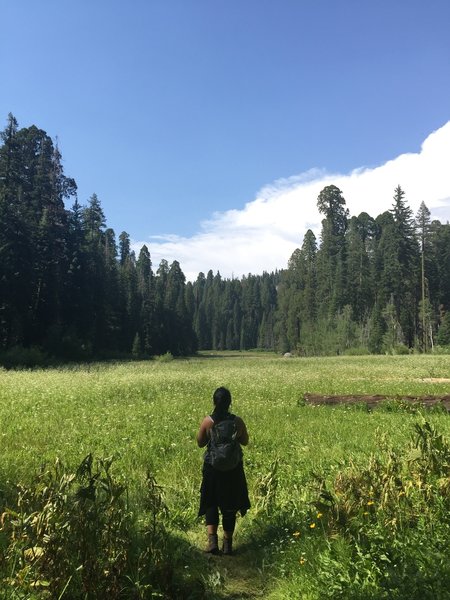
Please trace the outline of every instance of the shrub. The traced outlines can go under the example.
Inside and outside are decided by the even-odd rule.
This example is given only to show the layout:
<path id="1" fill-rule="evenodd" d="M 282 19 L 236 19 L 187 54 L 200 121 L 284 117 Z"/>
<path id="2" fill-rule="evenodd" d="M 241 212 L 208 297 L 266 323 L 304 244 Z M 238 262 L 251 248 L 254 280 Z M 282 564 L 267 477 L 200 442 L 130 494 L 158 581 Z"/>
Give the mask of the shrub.
<path id="1" fill-rule="evenodd" d="M 384 451 L 381 457 L 372 455 L 366 467 L 353 465 L 338 474 L 331 489 L 322 481 L 316 507 L 324 515 L 323 522 L 330 541 L 327 551 L 319 555 L 317 563 L 319 585 L 332 591 L 331 597 L 357 597 L 357 589 L 366 598 L 443 598 L 450 583 L 450 572 L 447 540 L 450 533 L 450 491 L 450 445 L 427 421 L 415 425 L 415 436 L 408 452 L 396 452 L 382 440 Z M 342 560 L 342 546 L 346 548 L 347 560 Z"/>
<path id="2" fill-rule="evenodd" d="M 449 346 L 437 345 L 439 346 L 434 346 L 433 350 L 433 354 L 443 355 L 447 355 L 450 354 L 450 344 Z"/>
<path id="3" fill-rule="evenodd" d="M 170 362 L 175 359 L 170 351 L 165 352 L 167 353 L 161 355 L 157 355 L 155 358 L 155 360 L 162 363 Z"/>
<path id="4" fill-rule="evenodd" d="M 344 355 L 349 356 L 359 356 L 368 355 L 370 354 L 369 349 L 365 346 L 357 346 L 359 347 L 355 347 L 349 348 L 344 351 Z"/>
<path id="5" fill-rule="evenodd" d="M 125 595 L 123 590 L 137 587 L 149 593 L 169 584 L 161 566 L 171 566 L 160 515 L 164 515 L 166 509 L 158 486 L 150 474 L 147 479 L 147 510 L 150 518 L 141 531 L 137 530 L 133 515 L 128 506 L 126 485 L 111 475 L 112 458 L 95 461 L 90 453 L 73 473 L 57 461 L 53 469 L 43 469 L 32 485 L 17 485 L 16 508 L 4 508 L 1 530 L 7 571 L 11 575 L 3 581 L 12 592 L 32 593 L 39 590 L 47 597 L 56 598 L 66 596 L 74 599 L 89 598 L 93 599 L 135 597 L 135 592 Z M 130 579 L 130 570 L 136 573 Z"/>
<path id="6" fill-rule="evenodd" d="M 25 348 L 20 346 L 14 346 L 0 354 L 0 364 L 8 369 L 15 368 L 25 368 L 42 367 L 47 365 L 49 361 L 48 357 L 41 349 L 34 347 Z"/>
<path id="7" fill-rule="evenodd" d="M 264 514 L 269 517 L 275 513 L 277 508 L 276 501 L 277 490 L 279 481 L 278 478 L 278 469 L 279 461 L 277 457 L 271 464 L 268 472 L 260 475 L 255 484 L 255 508 L 257 514 Z"/>
<path id="8" fill-rule="evenodd" d="M 397 344 L 393 346 L 392 350 L 392 354 L 395 355 L 406 355 L 410 353 L 409 349 L 406 345 L 402 344 Z"/>
<path id="9" fill-rule="evenodd" d="M 437 340 L 438 344 L 442 346 L 450 346 L 450 311 L 447 311 L 444 316 L 441 323 L 438 331 Z"/>

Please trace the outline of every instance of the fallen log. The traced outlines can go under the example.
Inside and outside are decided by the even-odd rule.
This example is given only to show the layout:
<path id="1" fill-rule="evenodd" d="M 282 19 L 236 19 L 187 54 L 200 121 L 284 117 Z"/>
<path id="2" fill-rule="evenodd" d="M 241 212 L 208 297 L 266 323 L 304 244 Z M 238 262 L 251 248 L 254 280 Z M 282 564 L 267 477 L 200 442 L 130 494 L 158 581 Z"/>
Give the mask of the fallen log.
<path id="1" fill-rule="evenodd" d="M 448 411 L 450 411 L 450 395 L 403 396 L 373 395 L 325 395 L 309 393 L 304 393 L 303 397 L 306 404 L 319 405 L 358 404 L 365 404 L 370 408 L 376 407 L 380 402 L 387 401 L 394 401 L 417 404 L 427 407 L 439 405 L 443 406 Z"/>

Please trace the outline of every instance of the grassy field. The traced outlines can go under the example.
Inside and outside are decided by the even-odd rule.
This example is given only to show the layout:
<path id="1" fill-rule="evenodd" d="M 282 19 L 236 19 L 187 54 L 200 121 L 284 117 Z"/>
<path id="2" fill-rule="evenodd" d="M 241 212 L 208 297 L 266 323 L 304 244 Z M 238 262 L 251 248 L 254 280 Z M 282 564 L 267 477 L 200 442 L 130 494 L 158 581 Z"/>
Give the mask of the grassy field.
<path id="1" fill-rule="evenodd" d="M 173 556 L 173 568 L 186 590 L 186 598 L 358 598 L 356 589 L 366 590 L 361 598 L 402 598 L 404 581 L 386 584 L 393 557 L 379 540 L 385 556 L 386 574 L 374 559 L 374 542 L 366 542 L 369 535 L 385 535 L 386 519 L 372 518 L 370 533 L 363 519 L 372 515 L 377 481 L 368 483 L 370 458 L 379 455 L 381 463 L 370 468 L 384 478 L 397 460 L 396 490 L 416 503 L 416 493 L 406 487 L 410 463 L 401 463 L 410 447 L 417 425 L 423 424 L 421 413 L 391 404 L 370 412 L 361 407 L 317 407 L 303 405 L 303 393 L 413 395 L 450 394 L 450 356 L 418 356 L 307 358 L 284 359 L 274 355 L 238 353 L 207 354 L 183 360 L 88 365 L 40 371 L 0 371 L 0 483 L 5 507 L 14 495 L 14 483 L 30 484 L 42 464 L 53 465 L 57 458 L 70 469 L 75 469 L 86 455 L 115 458 L 111 470 L 127 487 L 128 505 L 138 523 L 148 511 L 146 473 L 151 472 L 162 491 L 169 515 L 158 515 L 178 551 Z M 235 558 L 208 558 L 199 551 L 204 543 L 204 530 L 196 517 L 203 451 L 196 447 L 195 436 L 202 417 L 210 412 L 212 391 L 222 385 L 230 388 L 233 398 L 233 411 L 245 418 L 252 441 L 244 453 L 252 506 L 250 513 L 237 523 Z M 436 410 L 425 413 L 433 445 L 440 435 L 449 438 L 450 424 L 447 413 Z M 4 598 L 45 597 L 46 590 L 21 592 L 17 580 L 9 589 L 4 583 Z M 432 589 L 424 571 L 422 597 L 444 598 L 444 579 L 439 588 Z M 447 505 L 438 505 L 428 521 L 415 528 L 426 540 L 432 520 L 440 517 Z M 437 502 L 444 502 L 449 490 L 442 482 L 449 476 L 444 467 L 435 475 L 440 487 Z M 359 500 L 359 513 L 348 483 L 353 478 L 369 495 Z M 336 513 L 338 500 L 349 504 L 351 493 L 353 503 L 344 523 Z M 437 540 L 449 529 L 445 517 L 439 521 Z M 401 538 L 407 555 L 410 550 L 404 527 Z M 436 555 L 443 551 L 438 543 L 428 549 Z M 153 597 L 143 589 L 133 597 Z M 430 475 L 421 475 L 425 485 L 431 485 Z M 332 593 L 329 581 L 341 581 Z M 431 568 L 449 559 L 443 555 Z M 61 597 L 71 598 L 69 586 Z M 403 578 L 410 577 L 407 564 Z M 387 515 L 387 499 L 382 514 Z"/>

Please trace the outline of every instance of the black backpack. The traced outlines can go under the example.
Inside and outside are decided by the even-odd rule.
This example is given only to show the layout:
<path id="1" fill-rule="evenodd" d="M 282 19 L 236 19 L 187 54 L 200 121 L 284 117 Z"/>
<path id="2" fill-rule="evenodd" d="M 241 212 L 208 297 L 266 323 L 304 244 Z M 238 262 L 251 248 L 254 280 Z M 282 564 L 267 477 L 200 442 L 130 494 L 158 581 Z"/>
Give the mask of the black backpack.
<path id="1" fill-rule="evenodd" d="M 211 465 L 216 469 L 220 471 L 228 471 L 234 469 L 242 459 L 242 451 L 239 442 L 236 440 L 237 436 L 237 430 L 234 416 L 231 418 L 225 419 L 214 424 L 210 431 L 210 438 L 208 450 Z"/>

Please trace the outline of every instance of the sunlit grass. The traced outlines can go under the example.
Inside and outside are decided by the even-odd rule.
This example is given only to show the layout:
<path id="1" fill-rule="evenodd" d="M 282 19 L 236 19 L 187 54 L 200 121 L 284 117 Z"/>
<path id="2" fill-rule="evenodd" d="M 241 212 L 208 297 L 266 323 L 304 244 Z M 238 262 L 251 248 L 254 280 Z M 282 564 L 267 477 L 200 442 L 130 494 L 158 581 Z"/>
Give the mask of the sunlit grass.
<path id="1" fill-rule="evenodd" d="M 0 371 L 0 402 L 2 470 L 7 477 L 25 476 L 44 461 L 53 461 L 57 456 L 70 463 L 75 463 L 88 453 L 116 456 L 121 468 L 139 478 L 150 465 L 158 478 L 171 488 L 179 473 L 197 482 L 202 453 L 195 446 L 195 433 L 202 416 L 210 410 L 212 391 L 221 384 L 229 387 L 233 395 L 233 409 L 247 420 L 252 442 L 246 454 L 250 479 L 278 454 L 283 453 L 285 469 L 291 469 L 300 460 L 297 470 L 338 462 L 349 456 L 367 452 L 373 445 L 373 434 L 379 426 L 401 442 L 415 416 L 405 413 L 395 414 L 378 411 L 367 413 L 339 408 L 297 406 L 305 392 L 329 394 L 427 394 L 450 393 L 450 382 L 430 383 L 422 380 L 449 376 L 449 357 L 443 356 L 286 359 L 235 353 L 225 358 L 179 360 L 168 363 L 140 362 L 38 371 Z"/>
<path id="2" fill-rule="evenodd" d="M 450 356 L 351 357 L 292 359 L 262 354 L 228 353 L 221 357 L 216 355 L 165 362 L 144 362 L 90 365 L 67 368 L 30 371 L 0 371 L 0 450 L 2 457 L 0 468 L 0 484 L 30 480 L 41 464 L 54 462 L 57 456 L 68 465 L 76 465 L 90 452 L 99 457 L 115 456 L 114 468 L 126 478 L 132 501 L 139 507 L 146 473 L 149 469 L 163 488 L 174 528 L 182 535 L 191 530 L 196 540 L 200 526 L 196 518 L 203 450 L 196 448 L 195 437 L 201 418 L 211 410 L 211 397 L 215 387 L 228 386 L 233 396 L 233 410 L 247 421 L 252 443 L 245 450 L 246 471 L 253 505 L 259 483 L 278 458 L 277 506 L 279 510 L 300 511 L 313 472 L 319 472 L 330 478 L 349 461 L 362 462 L 376 450 L 380 434 L 384 433 L 394 447 L 405 444 L 418 417 L 415 413 L 340 407 L 306 406 L 302 404 L 303 393 L 413 395 L 450 393 Z M 426 418 L 448 436 L 450 427 L 447 415 L 431 411 Z M 262 527 L 253 509 L 243 522 L 248 536 L 255 535 L 255 527 Z M 300 555 L 298 568 L 307 568 L 307 560 Z M 295 540 L 289 530 L 285 535 L 291 545 Z"/>

